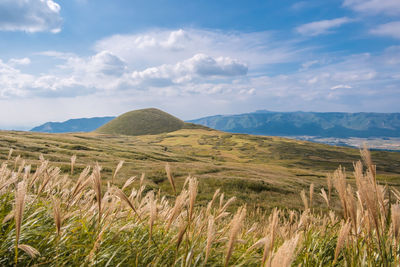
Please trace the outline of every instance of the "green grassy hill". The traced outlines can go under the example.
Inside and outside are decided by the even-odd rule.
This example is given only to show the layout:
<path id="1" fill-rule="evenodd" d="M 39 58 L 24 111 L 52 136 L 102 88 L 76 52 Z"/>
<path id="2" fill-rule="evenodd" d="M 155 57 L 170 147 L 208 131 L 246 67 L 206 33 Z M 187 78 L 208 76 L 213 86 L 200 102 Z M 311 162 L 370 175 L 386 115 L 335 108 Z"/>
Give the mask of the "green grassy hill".
<path id="1" fill-rule="evenodd" d="M 185 124 L 183 121 L 169 114 L 157 109 L 153 108 L 146 109 L 136 110 L 129 112 L 123 114 L 97 129 L 96 132 L 106 134 L 110 134 L 129 135 L 134 136 L 150 134 L 156 134 L 175 131 L 184 128 Z"/>
<path id="2" fill-rule="evenodd" d="M 121 186 L 126 178 L 135 175 L 139 177 L 143 171 L 146 175 L 145 183 L 148 189 L 160 189 L 174 197 L 165 173 L 165 163 L 170 163 L 178 188 L 182 187 L 184 181 L 189 174 L 199 179 L 199 203 L 203 203 L 211 198 L 216 188 L 221 188 L 226 197 L 237 197 L 236 205 L 247 203 L 249 208 L 256 207 L 267 209 L 275 207 L 302 209 L 299 192 L 307 187 L 313 182 L 317 193 L 326 183 L 326 174 L 333 171 L 340 165 L 344 166 L 351 177 L 354 162 L 360 159 L 359 150 L 350 148 L 339 147 L 275 137 L 266 137 L 225 133 L 207 129 L 183 129 L 173 132 L 154 135 L 133 136 L 123 135 L 107 135 L 96 133 L 54 134 L 0 131 L 0 162 L 6 159 L 10 148 L 14 149 L 13 157 L 20 155 L 34 168 L 38 162 L 39 155 L 42 154 L 65 173 L 70 171 L 70 156 L 77 154 L 76 174 L 88 164 L 92 166 L 97 162 L 103 167 L 102 178 L 104 184 L 111 178 L 113 171 L 120 160 L 126 161 L 115 181 Z M 373 151 L 372 156 L 377 165 L 378 179 L 381 183 L 396 187 L 400 187 L 400 153 L 393 152 Z M 315 201 L 315 206 L 323 206 L 323 200 L 319 197 Z"/>

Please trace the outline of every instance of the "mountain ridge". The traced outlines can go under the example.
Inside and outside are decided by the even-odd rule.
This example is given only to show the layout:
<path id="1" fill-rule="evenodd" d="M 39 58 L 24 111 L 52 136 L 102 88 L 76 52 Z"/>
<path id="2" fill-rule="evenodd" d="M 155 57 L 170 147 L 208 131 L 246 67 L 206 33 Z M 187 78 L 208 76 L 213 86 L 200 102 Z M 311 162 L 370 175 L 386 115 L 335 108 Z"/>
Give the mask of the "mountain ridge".
<path id="1" fill-rule="evenodd" d="M 228 132 L 261 135 L 292 136 L 302 135 L 332 137 L 339 137 L 343 138 L 348 137 L 400 137 L 400 113 L 374 113 L 362 112 L 356 113 L 334 112 L 284 112 L 262 111 L 255 111 L 257 112 L 229 115 L 218 115 L 201 118 L 188 121 L 190 122 L 206 126 L 215 129 Z"/>
<path id="2" fill-rule="evenodd" d="M 99 127 L 110 121 L 116 117 L 113 116 L 108 116 L 104 117 L 80 118 L 75 119 L 71 119 L 61 122 L 47 122 L 43 124 L 33 128 L 30 131 L 34 132 L 53 133 L 81 132 L 89 132 L 93 131 Z"/>

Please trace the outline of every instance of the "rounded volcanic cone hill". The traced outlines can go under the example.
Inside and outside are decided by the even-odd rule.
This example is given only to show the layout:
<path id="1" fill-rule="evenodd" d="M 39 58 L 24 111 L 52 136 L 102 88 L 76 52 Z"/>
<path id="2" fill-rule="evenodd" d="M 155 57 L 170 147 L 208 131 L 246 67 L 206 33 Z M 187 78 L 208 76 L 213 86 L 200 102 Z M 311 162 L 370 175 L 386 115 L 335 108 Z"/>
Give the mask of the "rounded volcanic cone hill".
<path id="1" fill-rule="evenodd" d="M 130 135 L 135 136 L 139 135 L 156 134 L 171 132 L 185 128 L 186 128 L 186 123 L 179 119 L 167 113 L 155 108 L 144 109 L 131 111 L 123 114 L 97 129 L 96 132 L 105 134 L 122 135 Z"/>

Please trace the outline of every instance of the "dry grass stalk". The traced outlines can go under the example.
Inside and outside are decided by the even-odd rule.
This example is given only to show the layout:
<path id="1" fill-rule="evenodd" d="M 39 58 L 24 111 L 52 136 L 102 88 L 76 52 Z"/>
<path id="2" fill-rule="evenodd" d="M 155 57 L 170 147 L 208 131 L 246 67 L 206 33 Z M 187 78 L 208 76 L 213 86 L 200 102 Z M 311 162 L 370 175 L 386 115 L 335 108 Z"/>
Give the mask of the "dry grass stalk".
<path id="1" fill-rule="evenodd" d="M 21 225 L 22 223 L 25 204 L 26 188 L 25 182 L 23 181 L 18 183 L 16 192 L 15 193 L 15 211 L 14 215 L 16 231 L 15 250 L 15 264 L 17 264 L 18 260 L 18 249 L 19 241 L 21 230 Z"/>
<path id="2" fill-rule="evenodd" d="M 10 185 L 16 183 L 18 181 L 18 177 L 16 175 L 14 176 L 13 176 L 9 179 L 4 182 L 0 185 L 0 191 L 6 188 Z"/>
<path id="3" fill-rule="evenodd" d="M 261 266 L 265 266 L 268 257 L 271 261 L 271 255 L 273 250 L 279 219 L 279 211 L 275 208 L 270 218 L 270 223 L 268 229 L 267 228 L 268 231 L 265 237 L 265 239 L 269 241 L 265 243 L 264 248 Z"/>
<path id="4" fill-rule="evenodd" d="M 12 147 L 9 151 L 7 159 L 9 161 L 11 158 L 14 150 Z"/>
<path id="5" fill-rule="evenodd" d="M 314 189 L 314 185 L 312 182 L 309 189 L 309 198 L 310 202 L 309 207 L 312 208 L 313 204 L 313 199 Z"/>
<path id="6" fill-rule="evenodd" d="M 304 190 L 302 190 L 300 194 L 301 198 L 302 199 L 305 210 L 308 210 L 309 209 L 308 202 L 306 195 Z"/>
<path id="7" fill-rule="evenodd" d="M 178 216 L 181 212 L 182 209 L 185 204 L 187 196 L 187 191 L 185 190 L 183 190 L 180 195 L 176 198 L 174 206 L 171 211 L 169 217 L 168 223 L 167 224 L 166 228 L 168 231 L 172 223 Z"/>
<path id="8" fill-rule="evenodd" d="M 117 174 L 122 167 L 124 163 L 124 162 L 122 159 L 118 164 L 116 168 L 112 177 L 111 184 L 114 184 L 115 178 Z"/>
<path id="9" fill-rule="evenodd" d="M 53 213 L 56 229 L 57 235 L 61 234 L 60 233 L 62 222 L 62 218 L 60 206 L 60 202 L 58 199 L 54 198 L 53 199 Z"/>
<path id="10" fill-rule="evenodd" d="M 74 199 L 84 187 L 83 185 L 85 180 L 88 182 L 86 184 L 91 180 L 87 179 L 87 177 L 89 175 L 90 171 L 90 167 L 88 165 L 81 173 L 72 191 L 71 190 L 70 198 Z"/>
<path id="11" fill-rule="evenodd" d="M 236 197 L 231 197 L 218 211 L 218 214 L 220 214 L 226 211 L 229 206 L 235 201 L 236 201 Z"/>
<path id="12" fill-rule="evenodd" d="M 394 195 L 396 197 L 397 201 L 400 201 L 400 191 L 395 188 L 392 188 L 391 191 Z"/>
<path id="13" fill-rule="evenodd" d="M 189 223 L 192 219 L 193 213 L 195 201 L 196 199 L 198 187 L 198 183 L 197 179 L 193 178 L 192 177 L 189 181 Z"/>
<path id="14" fill-rule="evenodd" d="M 212 198 L 212 200 L 208 203 L 206 211 L 206 215 L 207 217 L 210 216 L 212 207 L 216 199 L 217 198 L 220 191 L 219 187 L 215 192 Z"/>
<path id="15" fill-rule="evenodd" d="M 98 165 L 96 165 L 93 171 L 92 178 L 92 183 L 94 191 L 96 195 L 96 197 L 98 208 L 98 221 L 99 225 L 100 225 L 102 213 L 102 202 L 101 183 L 101 177 L 100 173 L 101 167 Z"/>
<path id="16" fill-rule="evenodd" d="M 350 231 L 351 226 L 350 222 L 346 222 L 345 224 L 344 222 L 339 232 L 335 252 L 333 264 L 337 261 L 338 257 L 340 252 L 344 246 L 346 241 L 348 238 Z"/>
<path id="17" fill-rule="evenodd" d="M 374 225 L 378 233 L 378 238 L 380 238 L 380 227 L 381 225 L 380 220 L 381 216 L 380 212 L 378 194 L 377 190 L 378 190 L 376 183 L 374 178 L 370 176 L 364 176 L 363 171 L 362 164 L 359 160 L 354 166 L 354 174 L 356 181 L 358 191 L 360 198 L 361 205 L 365 207 L 368 211 L 370 221 L 368 225 Z M 382 211 L 384 215 L 384 210 L 382 210 Z"/>
<path id="18" fill-rule="evenodd" d="M 60 169 L 58 167 L 56 168 L 50 169 L 48 172 L 47 168 L 44 173 L 45 174 L 45 178 L 42 182 L 37 193 L 38 198 L 42 192 L 43 192 L 45 188 L 49 183 L 52 178 L 58 177 L 60 173 Z"/>
<path id="19" fill-rule="evenodd" d="M 346 174 L 344 169 L 341 166 L 334 172 L 333 177 L 333 184 L 335 188 L 338 193 L 344 213 L 344 215 L 347 219 L 348 211 L 348 207 L 346 199 L 347 191 Z"/>
<path id="20" fill-rule="evenodd" d="M 130 186 L 136 179 L 136 176 L 132 176 L 134 177 L 130 177 L 124 184 L 121 190 L 123 190 Z"/>
<path id="21" fill-rule="evenodd" d="M 219 210 L 221 210 L 223 206 L 224 198 L 224 194 L 223 192 L 220 196 L 219 203 Z"/>
<path id="22" fill-rule="evenodd" d="M 117 196 L 126 203 L 128 204 L 128 205 L 138 217 L 140 221 L 142 220 L 140 215 L 137 210 L 134 206 L 132 202 L 130 200 L 125 194 L 123 191 L 118 188 L 115 188 L 115 192 L 116 196 Z"/>
<path id="23" fill-rule="evenodd" d="M 32 187 L 39 178 L 45 171 L 48 167 L 49 162 L 44 160 L 42 162 L 41 160 L 41 165 L 37 168 L 35 172 L 32 176 L 30 180 L 28 185 L 28 189 L 32 188 Z"/>
<path id="24" fill-rule="evenodd" d="M 188 229 L 188 225 L 185 221 L 181 220 L 179 230 L 177 237 L 176 248 L 178 250 L 180 246 L 180 245 L 182 242 L 187 229 Z"/>
<path id="25" fill-rule="evenodd" d="M 25 165 L 24 171 L 23 180 L 25 180 L 25 181 L 29 179 L 30 178 L 31 166 L 32 165 L 27 165 L 26 167 Z"/>
<path id="26" fill-rule="evenodd" d="M 15 158 L 14 163 L 14 168 L 15 170 L 21 158 L 21 156 L 19 155 Z"/>
<path id="27" fill-rule="evenodd" d="M 321 189 L 321 194 L 320 192 L 321 197 L 325 200 L 326 203 L 328 208 L 330 208 L 330 203 L 329 198 L 324 189 L 322 187 Z"/>
<path id="28" fill-rule="evenodd" d="M 155 199 L 154 198 L 154 192 L 150 192 L 152 193 L 149 193 L 149 210 L 150 214 L 149 219 L 150 235 L 149 239 L 153 238 L 152 237 L 154 221 L 155 223 L 157 216 L 157 204 Z"/>
<path id="29" fill-rule="evenodd" d="M 332 187 L 333 187 L 332 179 L 332 175 L 330 174 L 327 175 L 327 179 L 328 195 L 328 199 L 331 200 Z"/>
<path id="30" fill-rule="evenodd" d="M 32 258 L 35 258 L 40 255 L 40 252 L 36 249 L 31 246 L 25 244 L 22 244 L 18 245 L 18 248 L 22 250 L 26 253 Z"/>
<path id="31" fill-rule="evenodd" d="M 295 251 L 298 244 L 300 240 L 300 234 L 298 234 L 288 241 L 287 239 L 274 255 L 270 265 L 268 266 L 275 267 L 290 267 L 296 255 Z"/>
<path id="32" fill-rule="evenodd" d="M 376 176 L 376 167 L 373 163 L 372 161 L 370 152 L 366 143 L 365 142 L 362 150 L 360 150 L 361 156 L 366 166 L 372 174 L 375 179 Z M 376 183 L 376 180 L 373 181 Z"/>
<path id="33" fill-rule="evenodd" d="M 76 155 L 72 155 L 74 156 L 71 156 L 71 175 L 75 174 L 74 173 L 74 166 L 77 158 Z"/>
<path id="34" fill-rule="evenodd" d="M 354 195 L 352 187 L 349 184 L 346 193 L 346 201 L 348 209 L 347 219 L 348 218 L 350 218 L 353 226 L 354 232 L 357 232 L 357 203 L 354 197 Z"/>
<path id="35" fill-rule="evenodd" d="M 14 218 L 15 210 L 13 210 L 6 216 L 5 217 L 2 222 L 2 224 L 4 224 L 10 220 Z"/>
<path id="36" fill-rule="evenodd" d="M 23 168 L 24 169 L 26 161 L 25 163 L 25 160 L 22 160 L 20 165 L 17 171 L 17 177 L 19 177 L 22 172 Z"/>
<path id="37" fill-rule="evenodd" d="M 165 167 L 166 172 L 167 176 L 168 179 L 170 183 L 175 195 L 177 194 L 175 185 L 173 177 L 171 172 L 171 168 L 168 162 Z"/>
<path id="38" fill-rule="evenodd" d="M 215 237 L 214 238 L 215 230 L 215 225 L 214 217 L 212 216 L 210 216 L 208 220 L 207 235 L 206 253 L 205 259 L 204 261 L 204 265 L 207 263 L 213 242 Z"/>
<path id="39" fill-rule="evenodd" d="M 399 233 L 400 235 L 400 204 L 399 204 L 392 205 L 391 210 L 391 212 L 392 230 L 394 238 L 398 241 L 400 238 Z"/>
<path id="40" fill-rule="evenodd" d="M 246 207 L 240 207 L 237 212 L 233 218 L 230 224 L 230 228 L 229 239 L 227 247 L 227 252 L 224 266 L 228 266 L 229 260 L 233 252 L 235 243 L 236 243 L 237 237 L 241 229 L 245 215 L 246 215 Z"/>

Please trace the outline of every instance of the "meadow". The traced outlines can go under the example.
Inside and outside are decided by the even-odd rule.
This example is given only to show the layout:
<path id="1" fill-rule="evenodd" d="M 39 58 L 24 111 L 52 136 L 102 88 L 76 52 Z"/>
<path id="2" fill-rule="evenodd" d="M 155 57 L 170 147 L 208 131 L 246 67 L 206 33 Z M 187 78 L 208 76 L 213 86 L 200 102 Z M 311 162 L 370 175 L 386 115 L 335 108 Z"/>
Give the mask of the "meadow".
<path id="1" fill-rule="evenodd" d="M 360 161 L 354 163 L 354 183 L 350 183 L 345 170 L 341 167 L 320 181 L 322 186 L 311 183 L 306 190 L 298 191 L 297 200 L 304 206 L 297 210 L 276 208 L 266 211 L 260 207 L 251 207 L 253 203 L 242 204 L 237 208 L 233 208 L 236 197 L 228 197 L 218 188 L 209 199 L 202 201 L 200 180 L 190 175 L 185 178 L 183 184 L 175 180 L 171 162 L 163 166 L 169 190 L 166 194 L 161 188 L 152 188 L 145 175 L 122 178 L 123 160 L 111 169 L 111 177 L 103 176 L 105 170 L 98 162 L 80 169 L 75 155 L 69 157 L 69 165 L 51 162 L 41 153 L 36 165 L 29 165 L 27 161 L 13 150 L 6 154 L 0 169 L 0 265 L 6 266 L 236 266 L 392 266 L 399 262 L 400 220 L 400 192 L 392 186 L 380 184 L 377 178 L 377 169 L 368 150 L 364 149 L 361 154 L 364 164 Z M 315 208 L 317 201 L 325 202 L 325 211 Z M 338 205 L 333 199 L 337 195 Z M 49 142 L 51 135 L 44 139 Z"/>
<path id="2" fill-rule="evenodd" d="M 182 186 L 187 176 L 192 175 L 199 180 L 199 191 L 198 202 L 205 205 L 219 187 L 228 198 L 236 196 L 235 208 L 247 202 L 250 209 L 259 208 L 267 211 L 274 207 L 295 209 L 299 210 L 303 207 L 297 193 L 313 183 L 318 190 L 324 185 L 326 175 L 334 170 L 340 165 L 351 171 L 354 163 L 359 159 L 359 150 L 274 137 L 266 137 L 226 133 L 203 129 L 185 129 L 165 134 L 137 136 L 109 135 L 92 133 L 70 134 L 49 134 L 25 132 L 0 131 L 0 160 L 6 160 L 10 148 L 14 149 L 13 155 L 22 157 L 34 170 L 39 161 L 39 157 L 42 153 L 47 159 L 60 168 L 63 175 L 69 172 L 71 155 L 76 155 L 75 171 L 80 172 L 88 165 L 93 166 L 98 162 L 102 167 L 103 184 L 112 177 L 113 170 L 120 161 L 124 161 L 123 167 L 115 178 L 115 184 L 122 186 L 127 178 L 145 173 L 146 190 L 161 190 L 167 197 L 174 197 L 165 173 L 165 164 L 170 163 L 177 186 Z M 382 183 L 398 188 L 400 184 L 400 153 L 377 151 L 372 151 L 372 155 L 377 166 L 377 179 Z M 323 200 L 317 199 L 314 204 L 316 208 L 325 209 Z M 350 183 L 355 183 L 354 177 L 350 174 Z M 71 179 L 77 179 L 76 175 Z"/>

